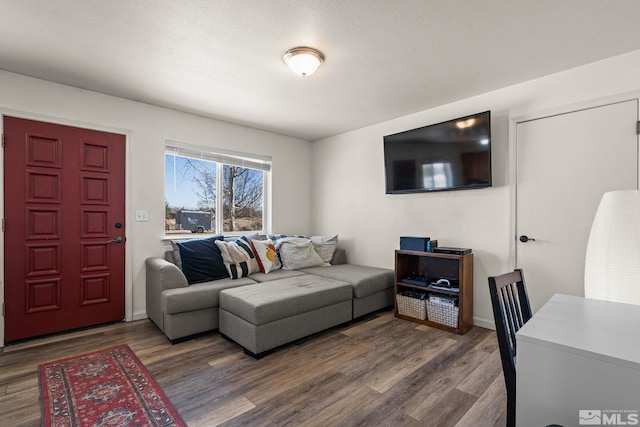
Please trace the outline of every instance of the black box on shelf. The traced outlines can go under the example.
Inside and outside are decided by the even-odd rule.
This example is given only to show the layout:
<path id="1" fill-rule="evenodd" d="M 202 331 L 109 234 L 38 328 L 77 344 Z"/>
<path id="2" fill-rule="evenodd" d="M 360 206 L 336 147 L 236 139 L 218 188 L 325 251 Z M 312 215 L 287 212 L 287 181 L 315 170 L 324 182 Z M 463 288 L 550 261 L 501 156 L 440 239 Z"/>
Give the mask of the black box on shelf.
<path id="1" fill-rule="evenodd" d="M 464 255 L 471 254 L 472 250 L 468 248 L 464 248 L 444 247 L 435 247 L 437 248 L 433 248 L 432 252 L 437 253 L 451 254 L 458 255 Z"/>
<path id="2" fill-rule="evenodd" d="M 403 250 L 416 251 L 423 252 L 427 252 L 427 242 L 431 239 L 428 237 L 421 237 L 405 236 L 400 238 L 400 249 Z"/>

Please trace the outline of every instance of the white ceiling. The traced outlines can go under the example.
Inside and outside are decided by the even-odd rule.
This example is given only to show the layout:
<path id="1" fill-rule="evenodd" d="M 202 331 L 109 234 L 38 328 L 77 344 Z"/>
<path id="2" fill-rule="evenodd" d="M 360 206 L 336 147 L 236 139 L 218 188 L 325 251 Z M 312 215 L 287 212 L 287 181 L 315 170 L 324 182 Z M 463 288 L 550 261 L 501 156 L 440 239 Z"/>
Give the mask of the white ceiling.
<path id="1" fill-rule="evenodd" d="M 158 105 L 311 140 L 316 140 L 634 50 L 640 49 L 640 0 L 190 0 L 0 0 L 0 69 L 151 104 Z M 325 54 L 325 63 L 312 77 L 300 78 L 287 69 L 281 57 L 287 49 L 302 45 L 314 46 Z"/>

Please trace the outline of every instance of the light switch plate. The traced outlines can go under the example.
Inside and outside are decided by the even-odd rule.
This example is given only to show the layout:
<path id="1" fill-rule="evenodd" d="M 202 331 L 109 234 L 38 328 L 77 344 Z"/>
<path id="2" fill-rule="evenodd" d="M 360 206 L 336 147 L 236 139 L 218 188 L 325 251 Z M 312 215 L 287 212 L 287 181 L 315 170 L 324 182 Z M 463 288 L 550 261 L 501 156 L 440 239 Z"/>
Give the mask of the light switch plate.
<path id="1" fill-rule="evenodd" d="M 140 222 L 144 222 L 148 221 L 148 212 L 145 210 L 140 210 L 136 211 L 136 221 Z"/>

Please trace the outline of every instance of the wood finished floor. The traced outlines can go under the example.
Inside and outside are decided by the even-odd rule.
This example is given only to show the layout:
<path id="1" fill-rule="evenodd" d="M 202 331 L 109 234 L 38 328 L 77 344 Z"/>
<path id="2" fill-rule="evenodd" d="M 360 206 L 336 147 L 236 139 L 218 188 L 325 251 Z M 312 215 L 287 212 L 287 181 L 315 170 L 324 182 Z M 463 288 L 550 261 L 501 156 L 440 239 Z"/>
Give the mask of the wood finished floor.
<path id="1" fill-rule="evenodd" d="M 238 345 L 224 340 L 216 331 L 172 346 L 155 326 L 147 320 L 116 324 L 23 342 L 5 347 L 0 355 L 0 426 L 39 426 L 41 421 L 38 386 L 37 367 L 40 363 L 125 343 L 129 345 L 164 391 L 189 426 L 465 426 L 505 426 L 506 397 L 495 332 L 477 327 L 462 336 L 395 318 L 391 311 L 381 311 L 358 321 L 332 329 L 286 346 L 259 360 L 246 356 Z"/>

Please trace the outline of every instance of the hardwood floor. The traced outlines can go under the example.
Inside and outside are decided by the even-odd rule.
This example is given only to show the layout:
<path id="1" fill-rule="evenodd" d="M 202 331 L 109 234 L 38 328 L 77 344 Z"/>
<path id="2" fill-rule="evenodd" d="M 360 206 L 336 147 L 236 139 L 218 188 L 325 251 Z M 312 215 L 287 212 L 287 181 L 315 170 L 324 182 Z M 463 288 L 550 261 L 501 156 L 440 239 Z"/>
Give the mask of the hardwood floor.
<path id="1" fill-rule="evenodd" d="M 148 320 L 116 324 L 23 342 L 5 347 L 0 355 L 0 426 L 40 426 L 40 411 L 37 370 L 40 363 L 124 343 L 129 345 L 161 387 L 189 426 L 467 426 L 505 426 L 506 397 L 495 332 L 477 327 L 461 336 L 393 317 L 392 311 L 382 311 L 350 324 L 335 328 L 283 347 L 259 360 L 246 356 L 238 345 L 225 340 L 215 331 L 172 346 L 160 331 Z"/>

